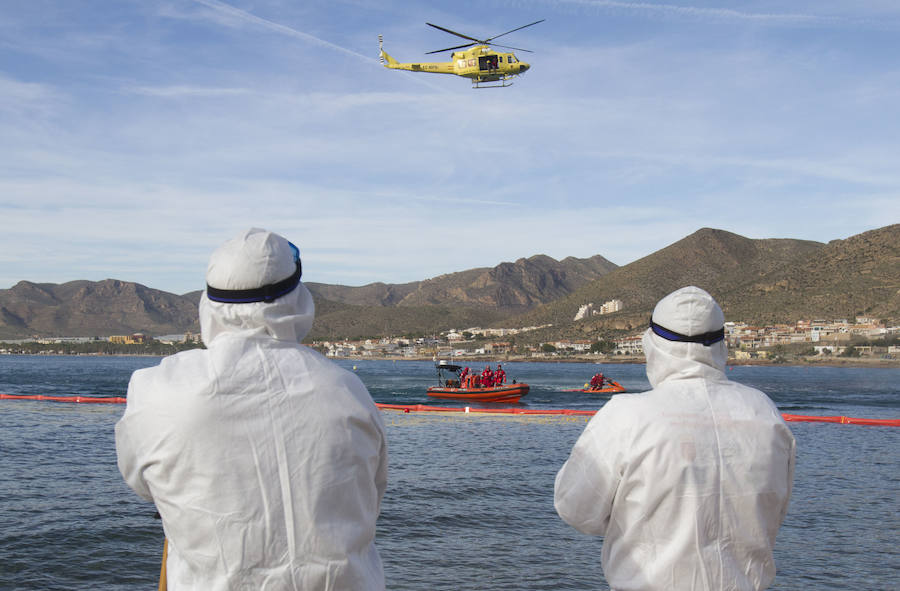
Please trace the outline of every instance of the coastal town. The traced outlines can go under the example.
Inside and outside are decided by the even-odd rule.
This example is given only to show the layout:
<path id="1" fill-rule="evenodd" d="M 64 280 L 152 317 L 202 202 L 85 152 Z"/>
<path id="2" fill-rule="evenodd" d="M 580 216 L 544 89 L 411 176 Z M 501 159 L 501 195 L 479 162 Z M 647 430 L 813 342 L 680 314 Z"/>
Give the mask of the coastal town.
<path id="1" fill-rule="evenodd" d="M 397 336 L 374 338 L 321 340 L 308 344 L 327 356 L 333 358 L 383 358 L 406 359 L 456 358 L 524 360 L 592 360 L 612 363 L 643 361 L 642 331 L 612 339 L 555 339 L 543 341 L 528 337 L 528 333 L 551 328 L 550 324 L 520 328 L 491 328 L 473 327 L 447 330 L 430 336 L 409 337 Z M 736 321 L 725 322 L 725 333 L 730 359 L 736 362 L 769 362 L 795 358 L 820 361 L 839 358 L 851 359 L 900 360 L 900 326 L 888 325 L 876 318 L 858 317 L 853 319 L 801 320 L 793 324 L 757 325 Z M 80 353 L 123 354 L 139 351 L 146 354 L 167 354 L 175 350 L 201 346 L 199 333 L 187 333 L 152 337 L 144 334 L 116 335 L 105 337 L 49 337 L 0 342 L 0 354 L 76 354 Z"/>
<path id="2" fill-rule="evenodd" d="M 416 339 L 392 337 L 354 341 L 321 341 L 313 344 L 329 357 L 447 357 L 559 359 L 568 357 L 602 359 L 612 362 L 643 358 L 642 332 L 609 341 L 584 339 L 576 340 L 561 339 L 519 346 L 508 338 L 548 326 L 521 328 L 481 328 L 453 329 L 430 338 L 422 337 Z M 725 333 L 730 357 L 736 360 L 773 359 L 790 346 L 807 357 L 872 357 L 888 359 L 900 359 L 900 326 L 887 326 L 876 319 L 861 317 L 852 320 L 802 320 L 792 325 L 757 326 L 742 322 L 725 322 Z"/>

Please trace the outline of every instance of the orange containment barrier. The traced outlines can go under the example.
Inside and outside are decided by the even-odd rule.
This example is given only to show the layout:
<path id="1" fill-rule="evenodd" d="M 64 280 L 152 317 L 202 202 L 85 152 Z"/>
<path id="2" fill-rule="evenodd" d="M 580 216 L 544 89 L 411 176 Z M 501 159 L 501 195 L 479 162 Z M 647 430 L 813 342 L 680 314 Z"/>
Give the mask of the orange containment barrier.
<path id="1" fill-rule="evenodd" d="M 375 403 L 380 410 L 393 410 L 407 413 L 414 412 L 430 412 L 481 414 L 542 415 L 593 416 L 596 410 L 552 409 L 535 409 L 511 407 L 505 408 L 483 408 L 431 406 L 419 404 L 411 405 L 404 405 Z M 872 419 L 841 416 L 815 416 L 799 415 L 783 413 L 783 418 L 789 422 L 813 422 L 876 426 L 885 426 L 900 427 L 900 419 Z M 17 395 L 0 393 L 0 399 L 48 401 L 70 403 L 126 403 L 126 397 L 59 396 L 35 395 Z"/>
<path id="2" fill-rule="evenodd" d="M 784 413 L 782 415 L 785 421 L 792 422 L 818 422 L 848 424 L 875 426 L 887 426 L 900 427 L 900 420 L 890 419 L 875 419 L 857 418 L 842 416 L 814 416 L 796 415 Z"/>
<path id="3" fill-rule="evenodd" d="M 490 414 L 538 415 L 593 415 L 597 411 L 587 410 L 553 409 L 496 408 L 451 407 L 430 406 L 418 404 L 414 405 L 400 405 L 376 403 L 377 407 L 382 410 L 394 410 L 406 412 L 432 412 L 455 413 Z"/>
<path id="4" fill-rule="evenodd" d="M 377 407 L 383 410 L 393 410 L 405 412 L 430 412 L 453 413 L 486 414 L 541 415 L 575 415 L 590 416 L 597 412 L 593 410 L 552 409 L 497 408 L 448 407 L 428 406 L 419 404 L 415 405 L 400 405 L 375 403 Z M 841 416 L 831 417 L 796 415 L 784 413 L 783 418 L 789 422 L 818 422 L 878 426 L 889 426 L 900 427 L 900 420 L 888 419 L 872 419 L 845 417 Z"/>
<path id="5" fill-rule="evenodd" d="M 75 403 L 126 403 L 126 397 L 101 397 L 79 396 L 58 396 L 36 395 L 16 395 L 0 393 L 0 399 L 50 401 L 54 402 Z"/>

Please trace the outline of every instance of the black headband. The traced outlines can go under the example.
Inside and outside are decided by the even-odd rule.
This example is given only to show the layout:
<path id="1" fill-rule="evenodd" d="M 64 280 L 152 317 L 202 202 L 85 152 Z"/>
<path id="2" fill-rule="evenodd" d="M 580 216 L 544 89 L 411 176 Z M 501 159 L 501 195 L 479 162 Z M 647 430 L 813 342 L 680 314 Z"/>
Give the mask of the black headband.
<path id="1" fill-rule="evenodd" d="M 657 335 L 666 340 L 677 342 L 682 342 L 699 343 L 705 346 L 709 346 L 720 341 L 724 340 L 724 327 L 717 330 L 697 335 L 684 335 L 665 328 L 655 323 L 651 316 L 650 323 L 650 329 Z"/>
<path id="2" fill-rule="evenodd" d="M 237 290 L 228 290 L 215 288 L 207 284 L 206 293 L 209 300 L 222 303 L 244 303 L 265 302 L 269 303 L 295 289 L 299 283 L 302 275 L 302 266 L 299 257 L 296 261 L 296 268 L 292 275 L 281 281 L 256 288 Z"/>

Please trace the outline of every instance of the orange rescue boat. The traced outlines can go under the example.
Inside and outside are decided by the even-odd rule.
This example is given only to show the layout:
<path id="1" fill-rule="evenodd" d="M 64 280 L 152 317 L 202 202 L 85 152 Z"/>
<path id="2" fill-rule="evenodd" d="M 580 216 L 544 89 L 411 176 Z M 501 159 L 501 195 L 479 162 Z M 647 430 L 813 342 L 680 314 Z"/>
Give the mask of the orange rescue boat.
<path id="1" fill-rule="evenodd" d="M 512 383 L 486 387 L 461 387 L 460 375 L 463 367 L 440 360 L 436 365 L 438 376 L 438 386 L 432 386 L 427 389 L 428 396 L 439 398 L 462 400 L 477 402 L 491 402 L 514 403 L 529 392 L 529 385 L 525 383 Z"/>
<path id="2" fill-rule="evenodd" d="M 598 393 L 604 393 L 613 394 L 626 392 L 626 389 L 617 382 L 605 377 L 603 386 L 599 388 L 593 388 L 586 384 L 583 388 L 566 390 L 564 391 L 571 392 Z"/>

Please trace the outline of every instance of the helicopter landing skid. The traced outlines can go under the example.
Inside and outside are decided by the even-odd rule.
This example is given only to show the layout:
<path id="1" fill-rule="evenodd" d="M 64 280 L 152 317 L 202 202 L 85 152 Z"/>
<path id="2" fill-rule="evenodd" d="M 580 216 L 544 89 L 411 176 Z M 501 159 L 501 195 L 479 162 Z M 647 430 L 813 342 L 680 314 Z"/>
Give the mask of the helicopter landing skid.
<path id="1" fill-rule="evenodd" d="M 473 89 L 494 88 L 503 88 L 508 87 L 513 85 L 513 81 L 503 79 L 500 84 L 488 84 L 474 80 L 473 79 L 472 86 Z"/>

